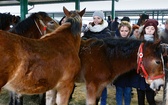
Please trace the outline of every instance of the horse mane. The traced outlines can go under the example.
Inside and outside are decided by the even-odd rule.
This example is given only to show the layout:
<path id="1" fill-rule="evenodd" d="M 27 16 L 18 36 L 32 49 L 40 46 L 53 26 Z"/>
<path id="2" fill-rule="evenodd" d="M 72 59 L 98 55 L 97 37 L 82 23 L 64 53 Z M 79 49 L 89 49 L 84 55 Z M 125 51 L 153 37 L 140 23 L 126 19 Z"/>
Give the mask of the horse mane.
<path id="1" fill-rule="evenodd" d="M 104 41 L 106 44 L 108 53 L 111 55 L 110 53 L 117 53 L 114 55 L 118 55 L 119 52 L 122 56 L 124 56 L 128 57 L 128 56 L 136 50 L 134 49 L 138 49 L 140 44 L 142 41 L 138 40 L 126 39 L 112 39 L 108 38 L 110 39 L 105 39 Z"/>
<path id="2" fill-rule="evenodd" d="M 27 18 L 21 21 L 15 26 L 10 30 L 10 32 L 14 31 L 15 32 L 18 34 L 22 35 L 25 31 L 29 29 L 29 27 L 33 26 L 34 24 L 35 26 L 35 22 L 33 22 L 37 19 L 39 19 L 39 15 L 43 17 L 47 17 L 49 15 L 47 13 L 43 12 L 36 12 L 38 13 L 33 13 Z"/>
<path id="3" fill-rule="evenodd" d="M 109 56 L 113 55 L 118 56 L 116 55 L 128 57 L 129 55 L 136 51 L 137 53 L 137 49 L 138 49 L 141 42 L 144 42 L 140 40 L 126 39 L 122 39 L 108 38 L 104 38 L 106 39 L 101 39 L 97 41 L 96 42 L 91 44 L 90 47 L 97 46 L 105 46 L 106 48 L 106 52 L 108 56 Z"/>

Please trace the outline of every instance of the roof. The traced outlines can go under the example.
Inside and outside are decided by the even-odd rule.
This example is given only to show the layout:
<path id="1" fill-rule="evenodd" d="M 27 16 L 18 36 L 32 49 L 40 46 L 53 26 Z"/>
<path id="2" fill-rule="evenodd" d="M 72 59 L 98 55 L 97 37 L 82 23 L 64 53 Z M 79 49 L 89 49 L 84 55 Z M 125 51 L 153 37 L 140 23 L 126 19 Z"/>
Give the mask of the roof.
<path id="1" fill-rule="evenodd" d="M 46 4 L 57 3 L 65 3 L 70 2 L 74 2 L 77 0 L 28 0 L 28 5 L 42 4 Z M 3 1 L 4 0 L 0 1 L 0 6 L 7 6 L 16 5 L 20 5 L 20 0 L 5 0 Z M 80 2 L 91 1 L 112 1 L 110 0 L 80 0 Z"/>

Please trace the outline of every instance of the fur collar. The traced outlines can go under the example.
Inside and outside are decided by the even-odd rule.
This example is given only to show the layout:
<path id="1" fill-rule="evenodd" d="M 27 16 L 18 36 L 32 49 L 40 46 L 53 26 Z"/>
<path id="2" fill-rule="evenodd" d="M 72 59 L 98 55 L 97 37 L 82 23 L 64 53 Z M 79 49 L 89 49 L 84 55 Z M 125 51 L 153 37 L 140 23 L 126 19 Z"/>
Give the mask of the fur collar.
<path id="1" fill-rule="evenodd" d="M 92 32 L 100 32 L 106 28 L 107 26 L 108 28 L 108 24 L 107 21 L 103 20 L 103 24 L 99 25 L 95 25 L 93 26 L 90 24 L 89 23 L 88 29 Z"/>

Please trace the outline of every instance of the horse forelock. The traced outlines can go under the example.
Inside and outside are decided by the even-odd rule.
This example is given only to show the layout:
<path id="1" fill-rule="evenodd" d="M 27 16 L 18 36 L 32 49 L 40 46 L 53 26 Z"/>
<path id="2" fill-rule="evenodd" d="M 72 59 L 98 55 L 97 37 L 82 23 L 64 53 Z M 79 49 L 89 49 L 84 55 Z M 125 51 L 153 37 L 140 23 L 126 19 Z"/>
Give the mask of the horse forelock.
<path id="1" fill-rule="evenodd" d="M 73 34 L 74 35 L 80 35 L 81 33 L 82 19 L 78 13 L 76 12 L 78 11 L 71 11 L 71 17 L 68 17 L 66 21 L 66 22 L 70 22 L 71 24 L 71 31 Z"/>

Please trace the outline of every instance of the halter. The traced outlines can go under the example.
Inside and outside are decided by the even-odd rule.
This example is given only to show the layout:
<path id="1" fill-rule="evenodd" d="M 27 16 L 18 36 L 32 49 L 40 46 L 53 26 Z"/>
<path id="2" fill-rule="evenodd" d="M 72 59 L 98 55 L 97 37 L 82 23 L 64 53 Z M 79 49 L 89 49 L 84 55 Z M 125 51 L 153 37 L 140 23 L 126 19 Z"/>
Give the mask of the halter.
<path id="1" fill-rule="evenodd" d="M 164 74 L 152 77 L 149 77 L 149 76 L 144 67 L 143 62 L 143 49 L 144 43 L 141 43 L 140 47 L 139 45 L 138 55 L 137 64 L 138 62 L 137 73 L 141 72 L 139 71 L 142 70 L 142 71 L 144 75 L 143 76 L 145 79 L 150 78 L 152 80 L 164 77 Z M 142 69 L 140 69 L 140 68 L 141 68 Z"/>
<path id="2" fill-rule="evenodd" d="M 39 22 L 40 20 L 40 24 L 42 24 L 43 28 L 43 32 L 44 32 L 43 34 L 39 27 L 36 21 L 34 20 L 35 23 L 41 35 L 45 35 L 46 33 L 47 26 L 46 26 L 42 20 L 40 18 Z"/>

